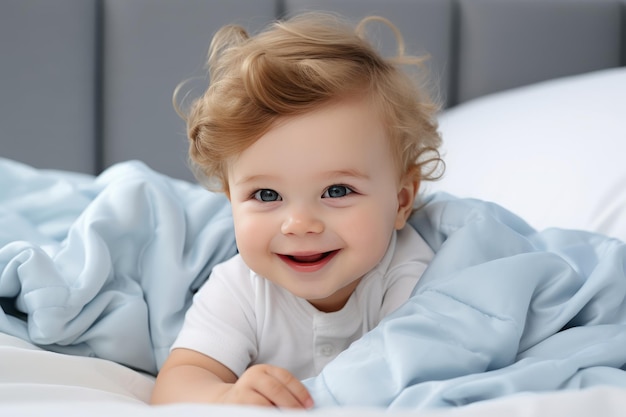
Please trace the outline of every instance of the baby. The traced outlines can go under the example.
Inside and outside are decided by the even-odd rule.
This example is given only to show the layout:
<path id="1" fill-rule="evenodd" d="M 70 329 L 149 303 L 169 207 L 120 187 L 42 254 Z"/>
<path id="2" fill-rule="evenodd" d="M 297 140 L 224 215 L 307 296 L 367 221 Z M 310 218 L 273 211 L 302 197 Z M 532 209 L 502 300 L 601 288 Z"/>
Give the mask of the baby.
<path id="1" fill-rule="evenodd" d="M 182 329 L 157 379 L 151 402 L 207 402 L 309 408 L 315 404 L 300 380 L 317 375 L 328 362 L 406 301 L 434 253 L 407 221 L 413 210 L 421 181 L 435 177 L 440 140 L 434 118 L 437 108 L 404 70 L 405 64 L 419 64 L 421 60 L 403 54 L 401 37 L 398 56 L 386 60 L 365 40 L 362 31 L 368 21 L 385 19 L 372 17 L 354 27 L 331 15 L 305 14 L 272 25 L 252 38 L 239 26 L 225 26 L 214 37 L 209 53 L 210 88 L 190 106 L 186 115 L 191 160 L 203 178 L 209 180 L 230 198 L 239 255 L 215 267 L 208 281 L 195 296 Z"/>

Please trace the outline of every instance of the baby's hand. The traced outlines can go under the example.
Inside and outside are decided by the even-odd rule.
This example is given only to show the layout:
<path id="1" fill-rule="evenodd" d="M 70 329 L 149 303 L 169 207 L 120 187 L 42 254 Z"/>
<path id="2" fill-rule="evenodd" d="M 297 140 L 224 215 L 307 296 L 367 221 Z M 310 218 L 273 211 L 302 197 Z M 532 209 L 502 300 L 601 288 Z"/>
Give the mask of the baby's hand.
<path id="1" fill-rule="evenodd" d="M 222 396 L 223 402 L 232 403 L 265 406 L 274 406 L 284 408 L 302 408 L 307 409 L 313 407 L 313 401 L 306 387 L 288 371 L 282 368 L 270 365 L 261 364 L 252 366 L 246 370 L 238 380 Z"/>

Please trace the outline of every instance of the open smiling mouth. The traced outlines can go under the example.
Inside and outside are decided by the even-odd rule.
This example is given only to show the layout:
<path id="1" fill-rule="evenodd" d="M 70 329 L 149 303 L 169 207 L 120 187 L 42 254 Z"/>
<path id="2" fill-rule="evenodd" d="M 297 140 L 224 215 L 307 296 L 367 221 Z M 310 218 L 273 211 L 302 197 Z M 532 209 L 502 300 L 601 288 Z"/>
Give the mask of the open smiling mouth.
<path id="1" fill-rule="evenodd" d="M 326 252 L 308 255 L 278 255 L 282 260 L 294 269 L 311 271 L 320 269 L 328 263 L 340 250 L 334 250 Z"/>

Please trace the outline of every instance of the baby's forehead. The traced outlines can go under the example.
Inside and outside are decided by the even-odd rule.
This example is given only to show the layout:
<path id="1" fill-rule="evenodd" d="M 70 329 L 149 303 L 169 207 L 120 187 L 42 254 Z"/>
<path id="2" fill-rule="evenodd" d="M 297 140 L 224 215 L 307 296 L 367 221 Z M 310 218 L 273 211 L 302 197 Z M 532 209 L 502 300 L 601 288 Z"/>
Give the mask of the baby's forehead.
<path id="1" fill-rule="evenodd" d="M 299 115 L 287 117 L 277 121 L 269 130 L 232 159 L 231 168 L 248 176 L 257 171 L 276 172 L 311 172 L 315 171 L 332 172 L 368 171 L 381 164 L 389 165 L 387 159 L 393 159 L 389 146 L 389 140 L 387 130 L 376 109 L 372 107 L 368 101 L 358 100 L 343 100 Z"/>

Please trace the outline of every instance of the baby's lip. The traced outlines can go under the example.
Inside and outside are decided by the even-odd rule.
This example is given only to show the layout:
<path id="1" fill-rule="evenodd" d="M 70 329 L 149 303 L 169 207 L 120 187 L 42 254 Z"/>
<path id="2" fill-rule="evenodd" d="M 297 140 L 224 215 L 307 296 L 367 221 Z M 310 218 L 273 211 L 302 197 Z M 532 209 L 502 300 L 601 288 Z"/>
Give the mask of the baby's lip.
<path id="1" fill-rule="evenodd" d="M 337 250 L 330 250 L 332 251 L 320 252 L 300 252 L 289 254 L 279 254 L 279 256 L 288 258 L 294 262 L 305 263 L 314 263 L 319 261 L 332 254 L 333 253 L 337 252 Z"/>
<path id="2" fill-rule="evenodd" d="M 325 252 L 301 252 L 289 254 L 278 254 L 279 257 L 288 265 L 296 271 L 305 272 L 314 272 L 324 267 L 340 250 L 332 250 Z"/>

